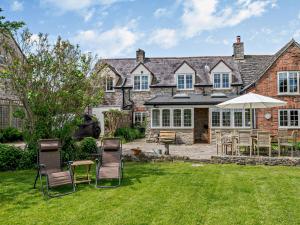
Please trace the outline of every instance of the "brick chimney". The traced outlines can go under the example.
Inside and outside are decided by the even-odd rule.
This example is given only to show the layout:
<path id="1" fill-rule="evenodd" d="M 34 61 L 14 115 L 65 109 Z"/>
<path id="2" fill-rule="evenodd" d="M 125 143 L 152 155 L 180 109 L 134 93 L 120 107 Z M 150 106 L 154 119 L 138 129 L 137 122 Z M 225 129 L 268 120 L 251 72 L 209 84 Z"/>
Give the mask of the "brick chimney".
<path id="1" fill-rule="evenodd" d="M 243 60 L 244 58 L 244 44 L 245 43 L 241 42 L 241 37 L 239 36 L 236 37 L 236 41 L 237 42 L 233 43 L 233 53 L 234 59 L 239 60 Z"/>
<path id="2" fill-rule="evenodd" d="M 145 58 L 145 51 L 141 49 L 138 49 L 136 52 L 136 61 L 139 62 L 144 62 Z"/>

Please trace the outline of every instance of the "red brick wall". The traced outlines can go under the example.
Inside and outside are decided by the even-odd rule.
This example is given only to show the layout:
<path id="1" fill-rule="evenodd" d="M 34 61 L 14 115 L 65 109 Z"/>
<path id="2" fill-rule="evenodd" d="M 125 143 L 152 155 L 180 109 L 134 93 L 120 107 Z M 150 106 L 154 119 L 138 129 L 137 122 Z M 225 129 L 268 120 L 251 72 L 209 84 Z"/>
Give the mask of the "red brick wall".
<path id="1" fill-rule="evenodd" d="M 255 93 L 275 98 L 282 100 L 287 102 L 287 105 L 281 108 L 294 109 L 292 108 L 299 109 L 300 107 L 300 95 L 294 96 L 278 96 L 277 72 L 282 71 L 300 71 L 300 50 L 296 45 L 291 45 L 277 60 L 261 78 L 256 84 L 256 86 L 248 90 L 248 92 L 255 92 Z M 273 108 L 271 109 L 264 109 L 266 110 L 261 109 L 256 111 L 257 128 L 259 129 L 268 130 L 272 132 L 272 133 L 276 133 L 278 129 L 278 108 Z M 270 112 L 272 116 L 270 120 L 265 119 L 264 116 L 266 112 Z"/>

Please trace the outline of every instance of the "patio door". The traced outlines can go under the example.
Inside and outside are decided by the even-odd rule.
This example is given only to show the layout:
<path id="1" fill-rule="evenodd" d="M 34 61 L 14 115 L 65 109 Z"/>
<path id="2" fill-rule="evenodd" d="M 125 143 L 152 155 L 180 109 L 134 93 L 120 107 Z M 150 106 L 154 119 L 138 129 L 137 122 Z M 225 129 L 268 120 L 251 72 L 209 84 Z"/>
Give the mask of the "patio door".
<path id="1" fill-rule="evenodd" d="M 209 143 L 209 109 L 207 108 L 195 108 L 194 111 L 194 143 Z"/>

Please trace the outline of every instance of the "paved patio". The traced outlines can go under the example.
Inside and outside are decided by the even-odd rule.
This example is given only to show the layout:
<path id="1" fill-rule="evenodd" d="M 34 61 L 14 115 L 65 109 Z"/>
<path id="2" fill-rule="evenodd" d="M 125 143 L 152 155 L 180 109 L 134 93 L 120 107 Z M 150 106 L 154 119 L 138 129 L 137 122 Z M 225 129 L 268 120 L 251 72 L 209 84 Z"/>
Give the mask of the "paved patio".
<path id="1" fill-rule="evenodd" d="M 196 144 L 192 145 L 170 145 L 170 155 L 185 156 L 189 157 L 191 159 L 210 159 L 212 155 L 216 155 L 216 149 L 215 145 L 207 144 Z M 128 154 L 132 153 L 130 149 L 139 147 L 142 151 L 142 152 L 149 153 L 153 153 L 153 150 L 158 149 L 164 150 L 165 149 L 164 145 L 162 145 L 154 143 L 146 143 L 146 139 L 140 139 L 133 142 L 123 144 L 123 153 Z"/>

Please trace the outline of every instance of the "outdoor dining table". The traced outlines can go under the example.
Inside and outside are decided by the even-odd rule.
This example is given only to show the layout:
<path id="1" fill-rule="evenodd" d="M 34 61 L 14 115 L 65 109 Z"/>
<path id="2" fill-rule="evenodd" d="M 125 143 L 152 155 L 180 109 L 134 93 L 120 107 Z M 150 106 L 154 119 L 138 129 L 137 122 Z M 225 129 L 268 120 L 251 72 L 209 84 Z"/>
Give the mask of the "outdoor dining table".
<path id="1" fill-rule="evenodd" d="M 238 134 L 225 134 L 222 138 L 225 140 L 230 140 L 232 141 L 232 145 L 231 147 L 232 149 L 231 152 L 233 156 L 233 149 L 236 148 L 236 144 L 238 143 Z M 254 133 L 250 134 L 250 136 L 252 140 L 252 148 L 253 148 L 255 140 L 256 142 L 257 140 L 257 134 L 252 134 Z M 275 138 L 278 136 L 274 134 L 270 134 L 271 138 L 271 143 L 277 143 L 277 139 Z"/>
<path id="2" fill-rule="evenodd" d="M 89 183 L 89 185 L 91 181 L 90 172 L 91 167 L 94 163 L 93 161 L 89 160 L 80 160 L 78 161 L 73 161 L 72 165 L 71 163 L 72 174 L 73 172 L 74 182 L 75 184 L 82 183 Z M 86 176 L 81 177 L 77 176 L 76 178 L 76 167 L 78 167 L 79 166 L 85 166 L 86 168 Z"/>

